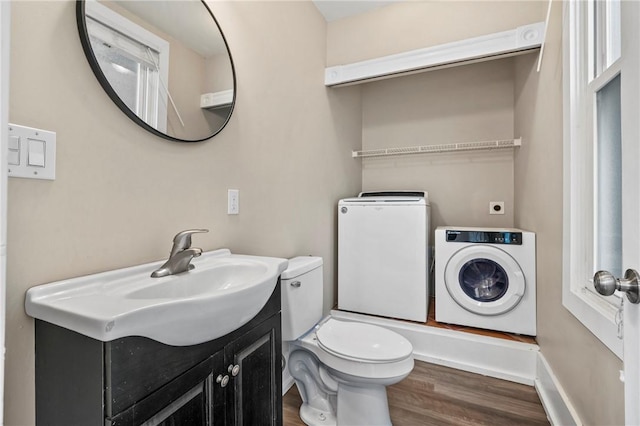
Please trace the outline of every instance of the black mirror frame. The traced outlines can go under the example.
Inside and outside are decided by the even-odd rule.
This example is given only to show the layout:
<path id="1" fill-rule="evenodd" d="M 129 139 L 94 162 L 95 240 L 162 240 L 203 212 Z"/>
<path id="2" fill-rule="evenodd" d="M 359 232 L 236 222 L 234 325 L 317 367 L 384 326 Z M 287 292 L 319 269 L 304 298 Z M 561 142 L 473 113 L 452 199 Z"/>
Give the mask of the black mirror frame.
<path id="1" fill-rule="evenodd" d="M 207 137 L 193 140 L 176 138 L 165 133 L 161 132 L 149 125 L 141 119 L 132 111 L 123 102 L 112 87 L 101 69 L 90 43 L 85 17 L 85 0 L 76 0 L 76 18 L 80 40 L 86 57 L 93 72 L 100 84 L 111 99 L 119 108 L 123 112 L 133 121 L 141 127 L 153 134 L 165 139 L 177 142 L 200 142 L 211 139 L 222 131 L 229 122 L 235 108 L 236 96 L 236 76 L 234 62 L 225 36 L 217 20 L 207 5 L 204 0 L 200 0 L 213 20 L 219 31 L 225 45 L 230 62 L 233 81 L 233 97 L 228 115 L 224 123 L 211 135 Z"/>

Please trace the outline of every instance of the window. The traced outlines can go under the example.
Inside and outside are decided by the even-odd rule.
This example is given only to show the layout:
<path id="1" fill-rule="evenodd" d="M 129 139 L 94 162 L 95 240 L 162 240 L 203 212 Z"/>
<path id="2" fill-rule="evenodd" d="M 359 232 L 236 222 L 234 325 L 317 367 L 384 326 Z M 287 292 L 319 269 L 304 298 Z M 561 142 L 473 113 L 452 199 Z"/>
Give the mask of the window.
<path id="1" fill-rule="evenodd" d="M 87 27 L 93 51 L 103 73 L 118 96 L 130 110 L 148 124 L 162 132 L 166 132 L 167 118 L 167 100 L 168 94 L 165 88 L 168 81 L 168 67 L 169 43 L 95 1 L 86 1 Z"/>
<path id="2" fill-rule="evenodd" d="M 620 57 L 621 49 L 620 0 L 589 0 L 568 2 L 565 9 L 564 48 L 564 98 L 565 102 L 564 133 L 564 242 L 563 303 L 573 314 L 617 355 L 622 358 L 622 340 L 618 339 L 616 315 L 620 302 L 619 296 L 602 297 L 594 291 L 592 280 L 593 274 L 599 270 L 607 270 L 618 276 L 622 274 L 621 157 Z"/>

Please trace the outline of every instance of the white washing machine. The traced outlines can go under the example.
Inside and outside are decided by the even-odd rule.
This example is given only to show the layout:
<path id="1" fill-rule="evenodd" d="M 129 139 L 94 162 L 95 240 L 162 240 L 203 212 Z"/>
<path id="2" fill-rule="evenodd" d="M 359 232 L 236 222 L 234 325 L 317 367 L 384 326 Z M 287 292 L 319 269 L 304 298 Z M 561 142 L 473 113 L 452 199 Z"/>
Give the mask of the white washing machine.
<path id="1" fill-rule="evenodd" d="M 429 208 L 428 193 L 421 191 L 383 191 L 379 192 L 363 192 L 357 197 L 340 200 L 338 207 L 338 309 L 421 322 L 427 322 L 429 293 L 428 271 L 429 265 Z"/>
<path id="2" fill-rule="evenodd" d="M 516 229 L 449 227 L 438 227 L 435 232 L 435 320 L 441 322 L 534 336 L 536 335 L 536 266 L 535 233 Z"/>

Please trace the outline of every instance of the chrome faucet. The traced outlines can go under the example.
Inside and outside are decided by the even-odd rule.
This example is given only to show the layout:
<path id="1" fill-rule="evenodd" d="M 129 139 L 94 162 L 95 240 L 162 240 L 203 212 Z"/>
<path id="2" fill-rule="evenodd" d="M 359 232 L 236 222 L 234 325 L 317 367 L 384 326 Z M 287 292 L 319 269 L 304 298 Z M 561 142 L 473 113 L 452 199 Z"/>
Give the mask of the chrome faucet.
<path id="1" fill-rule="evenodd" d="M 209 229 L 193 229 L 180 232 L 173 237 L 173 245 L 168 260 L 158 269 L 152 272 L 151 277 L 156 278 L 181 273 L 193 269 L 195 266 L 190 263 L 193 258 L 202 255 L 202 249 L 191 246 L 191 235 L 197 233 L 206 233 Z"/>

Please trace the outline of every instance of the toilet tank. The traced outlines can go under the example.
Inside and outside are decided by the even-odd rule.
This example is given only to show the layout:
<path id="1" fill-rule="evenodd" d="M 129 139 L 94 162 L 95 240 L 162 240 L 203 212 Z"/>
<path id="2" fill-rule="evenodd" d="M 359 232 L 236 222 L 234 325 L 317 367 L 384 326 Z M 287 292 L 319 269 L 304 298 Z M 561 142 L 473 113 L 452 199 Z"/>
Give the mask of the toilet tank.
<path id="1" fill-rule="evenodd" d="M 289 260 L 288 268 L 281 275 L 281 293 L 282 341 L 293 341 L 307 332 L 322 318 L 323 292 L 322 258 L 310 256 L 301 256 Z"/>

